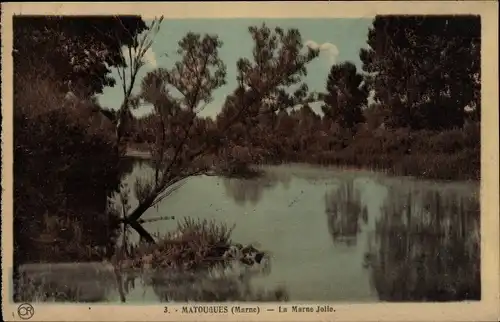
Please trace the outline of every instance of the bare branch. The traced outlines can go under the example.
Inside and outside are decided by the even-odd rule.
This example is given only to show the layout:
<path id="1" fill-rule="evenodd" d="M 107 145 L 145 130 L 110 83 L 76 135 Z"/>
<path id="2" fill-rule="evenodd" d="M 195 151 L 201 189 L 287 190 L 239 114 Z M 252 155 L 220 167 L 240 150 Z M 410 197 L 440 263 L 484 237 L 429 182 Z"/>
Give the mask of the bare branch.
<path id="1" fill-rule="evenodd" d="M 159 31 L 163 17 L 155 19 L 147 31 L 143 35 L 137 36 L 133 44 L 127 46 L 128 60 L 128 66 L 130 78 L 127 84 L 126 73 L 127 66 L 120 67 L 118 71 L 121 80 L 124 97 L 122 108 L 127 108 L 133 88 L 134 88 L 137 75 L 140 69 L 144 64 L 143 62 L 146 54 L 153 44 L 153 40 Z"/>

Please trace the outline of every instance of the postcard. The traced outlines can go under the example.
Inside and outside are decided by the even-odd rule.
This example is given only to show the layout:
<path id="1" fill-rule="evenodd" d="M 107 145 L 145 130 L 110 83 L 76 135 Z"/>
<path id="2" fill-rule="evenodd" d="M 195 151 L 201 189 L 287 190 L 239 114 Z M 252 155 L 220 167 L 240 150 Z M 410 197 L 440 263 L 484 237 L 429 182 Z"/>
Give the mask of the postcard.
<path id="1" fill-rule="evenodd" d="M 19 321 L 271 321 L 373 321 L 432 321 L 499 320 L 499 274 L 498 3 L 487 1 L 381 2 L 279 1 L 274 2 L 68 3 L 5 3 L 2 8 L 2 310 L 7 320 Z"/>

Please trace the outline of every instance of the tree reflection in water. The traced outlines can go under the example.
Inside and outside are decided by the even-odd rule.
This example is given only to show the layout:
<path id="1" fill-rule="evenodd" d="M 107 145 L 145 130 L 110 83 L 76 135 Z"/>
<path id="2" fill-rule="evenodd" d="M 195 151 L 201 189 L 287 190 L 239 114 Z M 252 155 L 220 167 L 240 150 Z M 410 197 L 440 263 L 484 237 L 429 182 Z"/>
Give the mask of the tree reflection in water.
<path id="1" fill-rule="evenodd" d="M 374 238 L 369 243 L 369 251 L 366 255 L 368 264 L 371 268 L 372 283 L 382 301 L 439 301 L 480 300 L 481 295 L 480 270 L 480 210 L 478 198 L 469 198 L 448 192 L 442 194 L 438 191 L 423 193 L 397 191 L 393 189 L 389 191 L 389 196 L 376 223 Z"/>
<path id="2" fill-rule="evenodd" d="M 357 237 L 360 231 L 361 220 L 366 224 L 368 220 L 367 209 L 362 205 L 359 190 L 355 188 L 353 180 L 342 183 L 340 187 L 334 189 L 329 193 L 325 195 L 326 212 L 327 216 L 329 230 L 334 242 L 344 244 L 348 246 L 354 246 L 357 242 Z"/>
<path id="3" fill-rule="evenodd" d="M 274 187 L 280 182 L 286 190 L 287 188 L 288 190 L 291 179 L 291 175 L 284 173 L 279 173 L 272 171 L 264 171 L 260 176 L 251 179 L 235 178 L 223 178 L 224 187 L 227 195 L 231 197 L 238 205 L 243 206 L 248 203 L 255 205 L 261 200 L 265 189 L 270 189 Z"/>

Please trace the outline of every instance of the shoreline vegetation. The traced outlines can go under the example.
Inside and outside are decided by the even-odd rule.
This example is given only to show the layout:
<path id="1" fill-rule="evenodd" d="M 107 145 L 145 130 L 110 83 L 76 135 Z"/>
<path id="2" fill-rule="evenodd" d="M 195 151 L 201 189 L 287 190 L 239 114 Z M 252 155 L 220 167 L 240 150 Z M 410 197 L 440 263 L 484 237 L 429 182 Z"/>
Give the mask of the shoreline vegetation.
<path id="1" fill-rule="evenodd" d="M 224 45 L 219 36 L 190 32 L 177 42 L 178 61 L 173 66 L 157 68 L 138 77 L 164 18 L 155 19 L 147 24 L 140 16 L 60 17 L 25 16 L 13 19 L 14 108 L 14 300 L 30 300 L 29 296 L 47 299 L 47 295 L 21 294 L 19 267 L 26 263 L 92 262 L 116 258 L 116 267 L 129 260 L 152 258 L 154 265 L 181 264 L 196 272 L 201 263 L 215 264 L 231 249 L 245 258 L 250 248 L 255 259 L 263 257 L 262 251 L 229 240 L 230 232 L 224 223 L 196 222 L 190 219 L 178 223 L 184 237 L 176 240 L 169 231 L 155 238 L 141 225 L 141 216 L 175 191 L 187 177 L 203 174 L 252 178 L 260 175 L 251 165 L 298 163 L 367 169 L 430 179 L 460 180 L 480 178 L 480 18 L 472 16 L 377 16 L 367 32 L 367 46 L 359 51 L 360 65 L 346 60 L 330 67 L 323 92 L 312 92 L 304 81 L 309 63 L 319 58 L 320 48 L 304 41 L 298 29 L 271 28 L 265 24 L 247 27 L 254 46 L 250 58 L 240 58 L 236 63 L 235 84 L 215 117 L 202 117 L 199 112 L 214 99 L 212 93 L 227 84 L 227 67 L 219 52 Z M 258 300 L 265 296 L 251 289 L 248 279 L 239 277 L 226 282 L 231 292 L 220 289 L 194 289 L 187 293 L 176 293 L 181 300 Z M 152 178 L 140 178 L 129 188 L 121 181 L 134 165 L 123 158 L 128 154 L 143 159 L 151 156 L 153 172 Z M 101 106 L 97 97 L 105 88 L 115 86 L 123 90 L 123 100 L 117 110 Z M 148 252 L 131 254 L 125 238 L 130 228 L 138 232 Z M 132 111 L 146 105 L 152 106 L 152 114 L 135 118 Z M 158 294 L 162 301 L 177 300 L 160 290 Z M 285 299 L 285 291 L 275 291 L 273 300 Z M 139 204 L 133 208 L 129 201 L 134 194 Z M 116 80 L 108 75 L 114 70 L 120 75 Z M 213 246 L 225 249 L 213 253 Z M 156 285 L 169 284 L 158 280 Z"/>
<path id="2" fill-rule="evenodd" d="M 259 175 L 259 173 L 253 173 L 254 166 L 265 165 L 302 164 L 331 167 L 343 170 L 361 170 L 395 176 L 404 176 L 427 180 L 462 181 L 480 181 L 480 147 L 477 143 L 480 139 L 481 128 L 479 123 L 467 125 L 464 129 L 455 129 L 447 131 L 436 132 L 426 131 L 412 132 L 403 129 L 398 131 L 388 131 L 380 129 L 371 133 L 361 134 L 358 140 L 354 139 L 353 144 L 340 151 L 329 151 L 309 154 L 305 156 L 295 156 L 277 161 L 273 159 L 246 163 L 238 169 L 218 170 L 212 170 L 209 174 L 219 174 L 223 176 L 243 177 L 252 177 L 247 174 Z M 125 156 L 139 159 L 152 160 L 153 157 L 145 143 L 130 142 L 126 150 Z M 375 147 L 385 145 L 382 152 Z"/>

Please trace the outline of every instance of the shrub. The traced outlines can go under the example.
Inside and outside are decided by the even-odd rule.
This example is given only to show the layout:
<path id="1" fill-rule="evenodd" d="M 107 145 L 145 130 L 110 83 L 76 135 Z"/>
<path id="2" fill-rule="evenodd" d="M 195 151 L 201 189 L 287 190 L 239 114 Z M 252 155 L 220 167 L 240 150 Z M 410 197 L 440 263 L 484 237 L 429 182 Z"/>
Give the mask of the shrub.
<path id="1" fill-rule="evenodd" d="M 133 251 L 132 258 L 134 267 L 140 267 L 146 264 L 154 268 L 174 268 L 179 267 L 189 270 L 205 268 L 211 267 L 221 262 L 222 256 L 231 244 L 230 237 L 233 227 L 229 228 L 224 224 L 219 224 L 213 221 L 203 220 L 196 220 L 189 218 L 185 218 L 184 221 L 178 223 L 178 229 L 161 237 L 157 243 L 153 245 L 141 245 Z"/>
<path id="2" fill-rule="evenodd" d="M 263 152 L 260 148 L 256 151 L 252 151 L 247 147 L 236 145 L 231 145 L 231 146 L 219 152 L 218 159 L 218 165 L 219 171 L 222 175 L 231 176 L 254 176 L 259 174 L 257 170 L 251 169 L 251 163 L 260 163 L 261 157 Z"/>
<path id="3" fill-rule="evenodd" d="M 113 239 L 118 221 L 106 215 L 107 195 L 119 185 L 118 156 L 115 151 L 112 131 L 90 122 L 88 106 L 78 105 L 71 108 L 62 106 L 61 96 L 50 91 L 50 82 L 37 80 L 36 84 L 40 84 L 40 88 L 33 87 L 15 88 L 14 132 L 14 254 L 16 263 L 31 261 L 57 261 L 90 260 L 103 256 L 94 251 L 90 253 L 86 249 L 106 248 L 110 252 L 109 240 Z M 75 238 L 76 231 L 80 232 L 79 239 Z M 23 95 L 18 94 L 25 89 Z"/>

